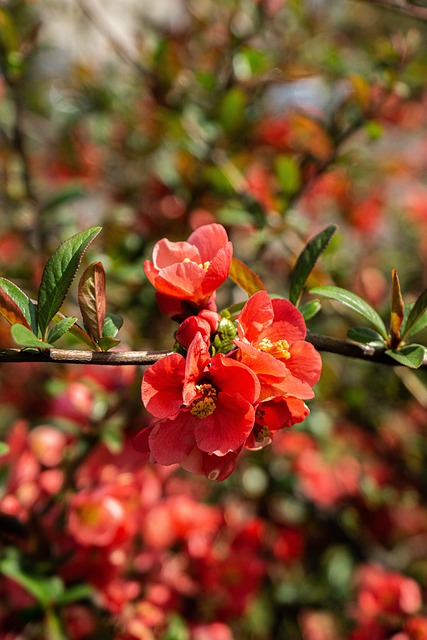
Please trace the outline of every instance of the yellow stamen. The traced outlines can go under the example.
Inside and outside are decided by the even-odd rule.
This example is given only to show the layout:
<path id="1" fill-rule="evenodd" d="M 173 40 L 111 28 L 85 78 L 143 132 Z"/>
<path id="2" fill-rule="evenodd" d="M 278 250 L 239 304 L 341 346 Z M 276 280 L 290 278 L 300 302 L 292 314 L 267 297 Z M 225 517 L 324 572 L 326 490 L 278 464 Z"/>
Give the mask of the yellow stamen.
<path id="1" fill-rule="evenodd" d="M 217 392 L 213 386 L 209 384 L 196 385 L 196 391 L 201 394 L 202 397 L 193 401 L 190 411 L 191 414 L 201 419 L 203 419 L 211 415 L 215 411 L 216 405 L 215 400 L 217 396 Z"/>
<path id="2" fill-rule="evenodd" d="M 274 343 L 268 338 L 264 338 L 258 343 L 257 348 L 259 350 L 268 353 L 272 355 L 276 358 L 283 359 L 290 359 L 291 355 L 289 351 L 289 343 L 285 340 L 279 340 Z"/>
<path id="3" fill-rule="evenodd" d="M 207 261 L 203 263 L 194 263 L 199 267 L 206 271 L 207 271 L 210 265 L 210 263 L 211 262 Z M 195 262 L 190 259 L 190 258 L 187 257 L 183 259 L 183 262 Z"/>

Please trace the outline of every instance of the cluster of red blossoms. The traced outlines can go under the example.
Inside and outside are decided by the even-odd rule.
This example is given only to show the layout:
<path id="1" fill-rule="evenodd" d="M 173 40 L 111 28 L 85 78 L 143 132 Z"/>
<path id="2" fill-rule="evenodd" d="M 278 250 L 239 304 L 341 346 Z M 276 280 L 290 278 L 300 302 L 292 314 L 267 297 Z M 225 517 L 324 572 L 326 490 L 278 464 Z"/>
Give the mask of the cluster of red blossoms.
<path id="1" fill-rule="evenodd" d="M 306 329 L 303 315 L 286 299 L 273 299 L 263 290 L 254 293 L 235 318 L 227 309 L 218 314 L 216 303 L 216 291 L 229 276 L 232 257 L 232 245 L 224 228 L 217 223 L 199 227 L 185 242 L 171 242 L 163 238 L 153 249 L 153 262 L 145 261 L 145 273 L 155 288 L 160 310 L 181 323 L 176 333 L 175 352 L 164 357 L 146 370 L 142 384 L 142 399 L 146 409 L 158 419 L 153 424 L 140 432 L 135 439 L 136 449 L 151 453 L 152 460 L 163 465 L 179 464 L 186 470 L 219 481 L 229 476 L 235 467 L 237 457 L 243 448 L 258 449 L 270 443 L 278 430 L 302 421 L 310 412 L 304 401 L 313 397 L 312 386 L 320 379 L 321 357 L 311 344 L 305 341 Z"/>

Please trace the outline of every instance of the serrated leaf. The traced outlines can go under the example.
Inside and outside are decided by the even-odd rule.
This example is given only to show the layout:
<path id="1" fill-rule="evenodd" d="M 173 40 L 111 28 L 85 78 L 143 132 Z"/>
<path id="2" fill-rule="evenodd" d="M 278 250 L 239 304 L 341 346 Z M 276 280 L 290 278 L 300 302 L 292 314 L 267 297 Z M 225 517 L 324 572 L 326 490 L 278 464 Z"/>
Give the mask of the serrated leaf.
<path id="1" fill-rule="evenodd" d="M 289 299 L 292 304 L 297 305 L 304 286 L 320 255 L 326 248 L 337 229 L 337 225 L 330 225 L 312 239 L 303 249 L 298 258 L 290 278 L 290 286 Z"/>
<path id="2" fill-rule="evenodd" d="M 391 305 L 390 328 L 390 341 L 392 346 L 397 346 L 400 342 L 401 339 L 400 332 L 404 317 L 404 306 L 397 270 L 393 268 L 392 273 L 392 296 Z"/>
<path id="3" fill-rule="evenodd" d="M 41 349 L 46 349 L 53 348 L 53 345 L 47 342 L 45 342 L 37 338 L 37 336 L 29 329 L 25 326 L 20 324 L 14 324 L 11 328 L 11 333 L 14 340 L 16 344 L 22 347 L 31 347 Z"/>
<path id="4" fill-rule="evenodd" d="M 123 325 L 123 318 L 116 314 L 107 311 L 106 315 L 103 328 L 102 337 L 107 338 L 114 338 Z"/>
<path id="5" fill-rule="evenodd" d="M 117 339 L 110 337 L 106 336 L 101 338 L 100 338 L 97 344 L 102 350 L 103 351 L 107 351 L 114 347 L 118 345 L 121 341 Z"/>
<path id="6" fill-rule="evenodd" d="M 12 324 L 18 323 L 23 325 L 36 332 L 37 328 L 36 314 L 37 314 L 36 306 L 28 296 L 16 285 L 5 278 L 0 278 L 0 313 Z"/>
<path id="7" fill-rule="evenodd" d="M 89 265 L 83 274 L 79 282 L 78 293 L 78 300 L 85 327 L 89 335 L 97 341 L 102 337 L 105 318 L 106 316 L 106 279 L 104 267 L 100 261 Z"/>
<path id="8" fill-rule="evenodd" d="M 423 345 L 412 344 L 403 347 L 398 350 L 386 350 L 385 353 L 398 362 L 403 365 L 416 369 L 420 367 L 423 363 L 424 359 L 426 356 L 426 349 Z"/>
<path id="9" fill-rule="evenodd" d="M 384 339 L 388 340 L 387 332 L 384 323 L 378 313 L 365 301 L 355 294 L 339 287 L 333 286 L 323 286 L 319 287 L 316 287 L 310 290 L 310 294 L 316 295 L 340 302 L 371 323 Z"/>
<path id="10" fill-rule="evenodd" d="M 299 310 L 303 316 L 305 321 L 307 321 L 314 317 L 321 309 L 321 305 L 318 300 L 314 300 L 305 303 L 299 307 Z"/>
<path id="11" fill-rule="evenodd" d="M 67 292 L 74 278 L 84 253 L 89 245 L 100 232 L 101 227 L 94 227 L 73 236 L 61 244 L 50 257 L 45 267 L 40 286 L 38 300 L 38 323 L 41 335 L 45 336 L 48 325 L 62 305 Z"/>
<path id="12" fill-rule="evenodd" d="M 265 290 L 265 286 L 259 276 L 254 272 L 245 264 L 236 258 L 233 257 L 231 263 L 229 276 L 238 286 L 250 296 L 258 291 Z"/>
<path id="13" fill-rule="evenodd" d="M 361 343 L 366 344 L 370 344 L 376 346 L 380 346 L 384 347 L 384 340 L 379 333 L 368 327 L 357 327 L 353 328 L 350 328 L 347 333 L 347 337 L 352 340 Z"/>
<path id="14" fill-rule="evenodd" d="M 407 337 L 413 335 L 417 332 L 422 330 L 427 324 L 427 313 L 424 317 L 424 320 L 421 319 L 427 308 L 427 289 L 422 292 L 413 305 L 406 320 L 402 326 L 401 337 L 402 340 Z"/>
<path id="15" fill-rule="evenodd" d="M 61 320 L 56 324 L 49 329 L 47 336 L 47 342 L 53 343 L 57 341 L 61 337 L 77 322 L 77 317 L 66 317 Z"/>

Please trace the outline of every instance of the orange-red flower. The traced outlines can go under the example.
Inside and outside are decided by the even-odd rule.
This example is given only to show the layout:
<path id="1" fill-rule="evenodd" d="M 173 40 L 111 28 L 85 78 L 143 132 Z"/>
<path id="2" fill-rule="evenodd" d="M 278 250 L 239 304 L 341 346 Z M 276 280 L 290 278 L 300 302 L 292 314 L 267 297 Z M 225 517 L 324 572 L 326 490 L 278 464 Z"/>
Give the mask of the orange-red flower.
<path id="1" fill-rule="evenodd" d="M 255 414 L 254 405 L 258 399 L 260 388 L 257 376 L 245 365 L 221 354 L 211 357 L 201 334 L 197 333 L 188 350 L 186 360 L 179 354 L 170 354 L 147 369 L 142 385 L 142 399 L 147 409 L 159 419 L 155 424 L 142 432 L 135 439 L 136 448 L 143 450 L 149 449 L 154 460 L 164 465 L 178 463 L 187 468 L 215 479 L 226 477 L 233 470 L 236 456 L 243 446 L 254 425 Z"/>
<path id="2" fill-rule="evenodd" d="M 214 309 L 215 291 L 228 278 L 232 254 L 232 244 L 228 239 L 226 231 L 221 225 L 214 223 L 200 227 L 190 235 L 187 241 L 181 242 L 172 242 L 165 238 L 160 240 L 153 248 L 153 261 L 146 260 L 144 264 L 145 272 L 152 285 L 156 288 L 158 301 L 161 311 L 174 318 L 182 319 L 191 314 L 189 307 L 194 314 L 194 309 Z"/>

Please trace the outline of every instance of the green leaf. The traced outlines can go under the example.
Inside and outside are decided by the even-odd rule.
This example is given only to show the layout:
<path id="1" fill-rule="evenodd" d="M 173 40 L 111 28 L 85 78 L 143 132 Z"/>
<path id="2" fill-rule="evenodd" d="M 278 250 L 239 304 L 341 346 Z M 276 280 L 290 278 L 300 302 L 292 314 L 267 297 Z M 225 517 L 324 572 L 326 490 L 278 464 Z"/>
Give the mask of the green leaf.
<path id="1" fill-rule="evenodd" d="M 5 550 L 3 555 L 0 559 L 0 573 L 10 578 L 19 584 L 39 602 L 45 609 L 63 593 L 64 589 L 61 579 L 56 576 L 50 577 L 34 575 L 30 575 L 21 565 L 22 559 L 17 549 L 10 547 Z"/>
<path id="2" fill-rule="evenodd" d="M 417 369 L 422 365 L 427 352 L 426 348 L 424 346 L 415 344 L 411 344 L 403 347 L 398 350 L 386 350 L 385 353 L 398 362 L 403 365 L 413 368 Z"/>
<path id="3" fill-rule="evenodd" d="M 29 329 L 25 326 L 20 324 L 14 324 L 11 328 L 11 333 L 14 340 L 16 344 L 22 347 L 31 347 L 39 349 L 46 349 L 53 348 L 53 345 L 51 343 L 45 342 L 40 339 Z"/>
<path id="4" fill-rule="evenodd" d="M 9 450 L 10 449 L 8 444 L 4 442 L 0 441 L 0 456 L 2 456 L 8 454 Z"/>
<path id="5" fill-rule="evenodd" d="M 38 323 L 42 337 L 45 337 L 48 325 L 62 305 L 67 292 L 74 278 L 84 253 L 88 246 L 99 233 L 102 227 L 94 227 L 73 236 L 61 244 L 55 251 L 49 259 L 44 270 L 40 286 L 38 300 Z"/>
<path id="6" fill-rule="evenodd" d="M 298 191 L 301 185 L 301 171 L 299 162 L 296 160 L 295 156 L 289 155 L 279 155 L 276 159 L 275 163 L 276 173 L 280 185 L 286 195 L 291 195 Z"/>
<path id="7" fill-rule="evenodd" d="M 97 346 L 95 342 L 82 327 L 79 326 L 76 321 L 69 329 L 69 332 L 77 338 L 83 342 L 93 350 L 97 350 Z M 59 312 L 54 316 L 53 321 L 57 323 L 68 317 Z"/>
<path id="8" fill-rule="evenodd" d="M 289 300 L 295 305 L 297 305 L 304 286 L 308 277 L 313 269 L 320 255 L 326 248 L 337 229 L 337 225 L 330 225 L 325 229 L 314 237 L 304 248 L 298 258 L 290 278 L 290 285 Z"/>
<path id="9" fill-rule="evenodd" d="M 90 598 L 93 594 L 93 588 L 88 584 L 82 583 L 84 584 L 77 584 L 67 588 L 62 595 L 60 595 L 56 600 L 56 604 L 63 606 L 75 602 Z"/>
<path id="10" fill-rule="evenodd" d="M 231 262 L 229 275 L 232 280 L 250 296 L 258 291 L 265 290 L 265 286 L 257 274 L 253 272 L 250 268 L 238 259 L 233 257 Z"/>
<path id="11" fill-rule="evenodd" d="M 369 344 L 375 346 L 379 346 L 384 347 L 385 341 L 379 333 L 368 327 L 356 327 L 354 328 L 350 328 L 347 333 L 347 337 L 351 340 L 364 344 Z"/>
<path id="12" fill-rule="evenodd" d="M 117 334 L 123 324 L 123 318 L 116 314 L 110 312 L 106 312 L 106 315 L 103 328 L 102 337 L 105 338 L 114 338 Z"/>
<path id="13" fill-rule="evenodd" d="M 101 338 L 100 338 L 97 344 L 102 350 L 103 351 L 107 351 L 114 347 L 118 345 L 122 341 L 111 337 L 105 336 Z"/>
<path id="14" fill-rule="evenodd" d="M 56 324 L 49 329 L 47 337 L 47 342 L 53 343 L 57 341 L 61 337 L 77 322 L 77 317 L 65 317 Z"/>
<path id="15" fill-rule="evenodd" d="M 236 129 L 241 128 L 245 123 L 245 119 L 244 114 L 247 101 L 247 97 L 243 90 L 239 86 L 234 86 L 225 93 L 221 101 L 218 120 L 226 132 L 230 133 Z"/>
<path id="16" fill-rule="evenodd" d="M 89 265 L 83 274 L 79 282 L 78 293 L 78 300 L 85 327 L 89 335 L 97 342 L 102 336 L 105 318 L 106 316 L 106 279 L 104 267 L 100 261 Z"/>
<path id="17" fill-rule="evenodd" d="M 4 278 L 0 278 L 0 313 L 12 324 L 18 323 L 23 325 L 37 333 L 37 327 L 36 314 L 37 316 L 36 306 L 24 292 L 12 282 Z"/>
<path id="18" fill-rule="evenodd" d="M 311 319 L 319 312 L 321 308 L 321 304 L 318 300 L 314 300 L 303 304 L 299 308 L 299 310 L 303 316 L 305 321 L 307 321 Z"/>
<path id="19" fill-rule="evenodd" d="M 406 320 L 402 325 L 401 336 L 402 340 L 408 336 L 413 335 L 427 326 L 427 314 L 425 314 L 427 306 L 427 289 L 422 292 L 413 305 Z"/>
<path id="20" fill-rule="evenodd" d="M 370 322 L 386 341 L 388 338 L 387 331 L 381 318 L 375 310 L 371 306 L 358 296 L 347 290 L 334 286 L 322 286 L 320 287 L 316 287 L 310 290 L 310 294 L 319 296 L 338 301 L 348 307 L 356 313 L 360 315 Z"/>
<path id="21" fill-rule="evenodd" d="M 57 208 L 62 205 L 75 200 L 84 196 L 86 192 L 81 185 L 72 185 L 59 191 L 52 196 L 47 200 L 42 205 L 41 209 L 43 213 L 46 213 Z"/>

